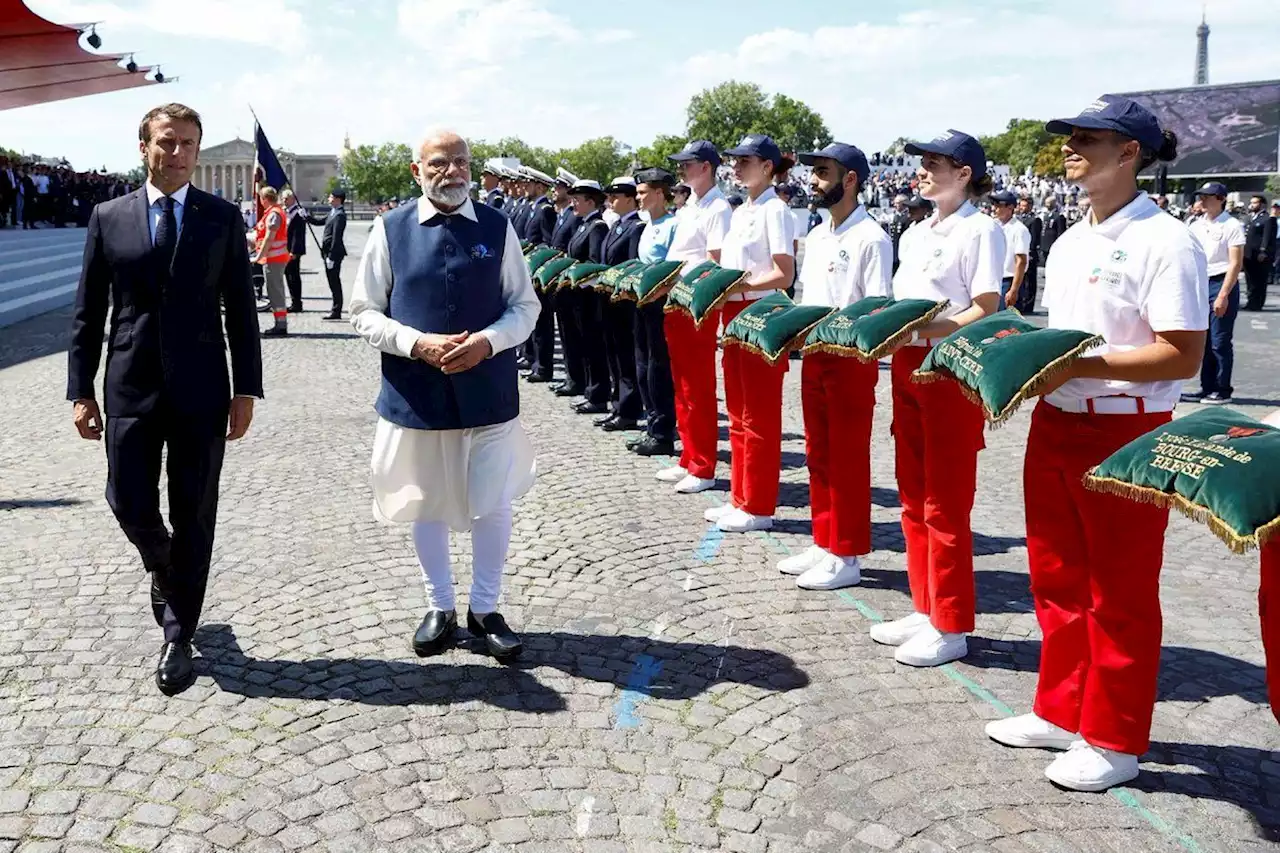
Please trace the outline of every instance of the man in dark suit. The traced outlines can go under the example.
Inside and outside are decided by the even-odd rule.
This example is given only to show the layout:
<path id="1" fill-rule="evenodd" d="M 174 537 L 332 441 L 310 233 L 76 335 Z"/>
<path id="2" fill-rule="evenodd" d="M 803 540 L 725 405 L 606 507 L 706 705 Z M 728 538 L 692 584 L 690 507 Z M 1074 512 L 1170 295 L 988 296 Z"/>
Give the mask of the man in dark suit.
<path id="1" fill-rule="evenodd" d="M 91 214 L 71 333 L 67 397 L 74 402 L 74 422 L 82 438 L 100 441 L 105 429 L 94 391 L 109 303 L 111 308 L 104 387 L 108 473 L 106 497 L 123 531 L 140 552 L 143 565 L 150 574 L 153 613 L 165 636 L 156 676 L 157 686 L 170 696 L 194 682 L 191 643 L 201 615 L 212 551 L 220 474 L 226 441 L 240 439 L 250 427 L 255 397 L 262 397 L 261 352 L 243 223 L 237 207 L 188 184 L 197 162 L 202 129 L 198 113 L 180 104 L 168 104 L 149 111 L 139 127 L 140 146 L 149 176 L 144 188 L 97 206 Z M 171 534 L 161 518 L 158 486 L 162 454 L 166 447 Z M 230 378 L 225 352 L 230 346 Z"/>
<path id="2" fill-rule="evenodd" d="M 1038 287 L 1038 273 L 1043 224 L 1040 218 L 1035 215 L 1030 198 L 1023 196 L 1018 199 L 1014 215 L 1030 232 L 1030 243 L 1026 269 L 1023 280 L 1023 286 L 1019 289 L 1015 308 L 1025 315 L 1034 312 Z"/>
<path id="3" fill-rule="evenodd" d="M 1056 196 L 1049 195 L 1044 198 L 1043 225 L 1041 235 L 1042 261 L 1046 263 L 1053 244 L 1067 230 L 1068 225 L 1065 215 L 1060 211 Z"/>
<path id="4" fill-rule="evenodd" d="M 1268 215 L 1266 199 L 1258 194 L 1251 198 L 1248 216 L 1245 221 L 1246 241 L 1244 255 L 1244 268 L 1248 289 L 1244 311 L 1261 311 L 1265 305 L 1266 293 L 1277 243 L 1277 221 Z"/>
<path id="5" fill-rule="evenodd" d="M 345 190 L 338 189 L 333 191 L 329 196 L 330 213 L 324 221 L 324 230 L 321 243 L 321 252 L 324 262 L 327 281 L 332 295 L 332 311 L 323 319 L 330 320 L 341 320 L 343 301 L 342 285 L 340 276 L 342 262 L 346 255 L 344 240 L 346 221 L 345 206 Z"/>
<path id="6" fill-rule="evenodd" d="M 292 190 L 286 189 L 281 194 L 281 200 L 286 210 L 287 222 L 287 243 L 290 257 L 285 269 L 285 277 L 290 300 L 288 313 L 299 313 L 303 312 L 302 283 L 300 268 L 301 260 L 306 251 L 307 225 L 313 221 Z M 323 224 L 322 220 L 314 224 Z"/>
<path id="7" fill-rule="evenodd" d="M 6 227 L 10 217 L 15 228 L 18 224 L 17 204 L 18 182 L 17 171 L 11 166 L 7 157 L 0 156 L 0 228 Z"/>

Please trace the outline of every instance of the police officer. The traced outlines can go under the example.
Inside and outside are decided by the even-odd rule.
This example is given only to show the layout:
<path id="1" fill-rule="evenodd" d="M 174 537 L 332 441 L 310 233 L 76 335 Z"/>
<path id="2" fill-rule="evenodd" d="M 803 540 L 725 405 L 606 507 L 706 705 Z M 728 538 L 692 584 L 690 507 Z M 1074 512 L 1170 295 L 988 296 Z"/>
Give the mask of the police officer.
<path id="1" fill-rule="evenodd" d="M 497 210 L 502 210 L 506 202 L 506 197 L 500 184 L 501 172 L 501 166 L 489 161 L 484 164 L 482 171 L 482 194 L 481 201 Z"/>
<path id="2" fill-rule="evenodd" d="M 646 414 L 646 433 L 644 437 L 628 444 L 628 449 L 642 456 L 675 455 L 674 443 L 676 426 L 675 396 L 665 329 L 663 298 L 658 294 L 653 301 L 636 309 L 635 332 L 635 354 L 637 378 Z M 674 240 L 677 218 L 666 209 L 673 199 L 674 175 L 660 167 L 639 170 L 635 176 L 641 219 L 646 222 L 638 248 L 638 258 L 645 263 L 664 261 Z"/>
<path id="3" fill-rule="evenodd" d="M 526 172 L 529 178 L 529 184 L 534 190 L 523 232 L 517 232 L 520 238 L 532 245 L 542 245 L 549 244 L 555 225 L 555 211 L 547 192 L 553 183 L 553 178 L 538 170 L 527 167 Z M 537 346 L 538 328 L 548 322 L 554 324 L 553 313 L 540 311 L 538 324 L 522 348 L 523 359 L 531 374 L 546 375 L 546 381 L 550 380 L 553 368 L 550 351 L 544 360 Z"/>
<path id="4" fill-rule="evenodd" d="M 520 195 L 511 215 L 512 223 L 518 236 L 523 240 L 533 211 L 533 207 L 540 188 L 537 181 L 527 167 L 520 166 L 517 183 Z"/>
<path id="5" fill-rule="evenodd" d="M 1029 314 L 1034 311 L 1038 287 L 1038 272 L 1040 264 L 1041 240 L 1044 222 L 1033 212 L 1031 200 L 1025 196 L 1018 198 L 1014 216 L 1028 229 L 1030 236 L 1030 245 L 1026 272 L 1020 289 L 1015 307 L 1023 314 Z"/>
<path id="6" fill-rule="evenodd" d="M 583 395 L 586 386 L 585 365 L 583 360 L 581 340 L 577 333 L 573 315 L 571 294 L 562 289 L 549 297 L 540 295 L 546 319 L 539 317 L 539 327 L 535 330 L 539 359 L 528 380 L 535 383 L 547 381 L 538 377 L 549 374 L 554 348 L 554 336 L 548 330 L 553 326 L 558 330 L 565 373 L 565 379 L 551 390 L 558 396 L 570 397 Z M 556 219 L 549 245 L 567 254 L 570 241 L 577 231 L 580 221 L 570 202 L 569 189 L 579 180 L 561 167 L 557 172 L 553 187 L 553 206 L 556 212 Z"/>
<path id="7" fill-rule="evenodd" d="M 607 431 L 637 430 L 638 421 L 644 410 L 637 382 L 635 358 L 635 303 L 630 301 L 612 301 L 610 296 L 593 291 L 601 321 L 614 396 L 612 413 L 608 417 L 595 421 L 596 425 Z M 631 177 L 617 177 L 605 189 L 607 204 L 618 218 L 605 236 L 602 248 L 602 263 L 613 266 L 638 257 L 639 242 L 645 225 L 638 212 L 636 181 Z"/>
<path id="8" fill-rule="evenodd" d="M 1250 199 L 1249 214 L 1246 220 L 1246 240 L 1244 260 L 1244 267 L 1248 289 L 1246 303 L 1242 310 L 1254 312 L 1261 311 L 1265 303 L 1266 290 L 1271 276 L 1272 262 L 1276 255 L 1277 233 L 1277 220 L 1267 214 L 1267 204 L 1264 196 L 1254 195 Z"/>
<path id="9" fill-rule="evenodd" d="M 581 343 L 585 383 L 581 394 L 586 398 L 573 407 L 580 414 L 602 415 L 609 412 L 612 395 L 604 335 L 596 308 L 595 293 L 591 288 L 566 285 L 557 290 L 557 298 L 563 294 L 571 310 L 570 320 Z M 580 180 L 568 191 L 579 223 L 568 244 L 567 255 L 578 261 L 602 263 L 604 238 L 609 230 L 602 217 L 605 194 L 599 183 L 593 180 Z"/>

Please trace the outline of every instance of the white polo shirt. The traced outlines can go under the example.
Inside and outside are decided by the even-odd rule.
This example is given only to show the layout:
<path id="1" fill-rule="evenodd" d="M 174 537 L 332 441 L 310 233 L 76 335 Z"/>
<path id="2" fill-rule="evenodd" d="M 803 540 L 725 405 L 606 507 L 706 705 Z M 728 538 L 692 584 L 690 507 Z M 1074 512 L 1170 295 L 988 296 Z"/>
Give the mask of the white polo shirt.
<path id="1" fill-rule="evenodd" d="M 1225 211 L 1211 221 L 1207 216 L 1196 219 L 1188 226 L 1206 255 L 1208 272 L 1209 277 L 1225 275 L 1230 265 L 1229 258 L 1229 248 L 1246 245 L 1246 235 L 1242 223 Z"/>
<path id="2" fill-rule="evenodd" d="M 988 293 L 1000 293 L 1005 262 L 1005 237 L 999 223 L 978 210 L 967 200 L 957 211 L 939 223 L 937 210 L 928 218 L 910 227 L 902 236 L 899 243 L 899 268 L 893 279 L 894 299 L 916 298 L 937 301 L 948 299 L 951 305 L 938 318 L 948 318 L 966 310 L 977 296 Z"/>
<path id="3" fill-rule="evenodd" d="M 788 222 L 790 210 L 770 186 L 754 200 L 747 199 L 733 212 L 730 227 L 721 248 L 721 266 L 730 269 L 744 270 L 749 274 L 747 280 L 751 284 L 773 271 L 775 255 L 795 256 L 791 228 Z M 768 291 L 752 291 L 731 295 L 728 301 L 753 301 L 768 295 Z M 789 286 L 791 282 L 786 282 L 783 287 Z"/>
<path id="4" fill-rule="evenodd" d="M 1017 255 L 1029 256 L 1031 240 L 1030 230 L 1016 217 L 1012 217 L 1008 223 L 1002 223 L 1001 227 L 1005 237 L 1006 247 L 1004 270 L 1004 278 L 1012 278 L 1015 274 L 1015 261 Z"/>
<path id="5" fill-rule="evenodd" d="M 844 308 L 868 296 L 892 296 L 892 242 L 886 233 L 867 213 L 861 204 L 834 230 L 830 218 L 815 226 L 806 238 L 806 251 L 800 274 L 802 305 Z"/>
<path id="6" fill-rule="evenodd" d="M 1157 332 L 1206 330 L 1208 323 L 1208 290 L 1205 254 L 1186 226 L 1164 212 L 1144 193 L 1139 193 L 1133 201 L 1103 222 L 1094 224 L 1091 216 L 1070 227 L 1053 245 L 1046 264 L 1045 304 L 1050 328 L 1074 329 L 1102 335 L 1106 342 L 1088 354 L 1093 355 L 1132 350 L 1153 343 Z M 1170 408 L 1180 399 L 1182 380 L 1142 383 L 1094 379 L 1072 379 L 1044 399 L 1065 408 L 1085 399 L 1116 395 L 1142 397 Z"/>
<path id="7" fill-rule="evenodd" d="M 691 196 L 686 205 L 677 211 L 675 231 L 666 259 L 684 261 L 686 270 L 707 260 L 711 252 L 722 249 L 724 239 L 729 229 L 733 210 L 718 187 L 714 186 L 702 197 Z"/>

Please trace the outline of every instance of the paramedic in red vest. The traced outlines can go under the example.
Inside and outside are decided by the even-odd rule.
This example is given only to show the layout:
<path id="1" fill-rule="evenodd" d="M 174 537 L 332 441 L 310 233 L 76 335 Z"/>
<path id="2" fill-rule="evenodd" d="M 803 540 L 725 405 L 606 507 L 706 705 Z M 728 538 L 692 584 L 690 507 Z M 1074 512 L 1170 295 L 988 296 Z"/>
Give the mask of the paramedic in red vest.
<path id="1" fill-rule="evenodd" d="M 277 191 L 267 185 L 258 191 L 264 210 L 254 230 L 255 253 L 251 263 L 262 265 L 266 286 L 269 307 L 274 319 L 273 327 L 262 332 L 263 337 L 275 337 L 288 335 L 285 272 L 290 258 L 287 236 L 288 221 L 285 211 L 278 203 Z"/>
<path id="2" fill-rule="evenodd" d="M 998 310 L 1005 260 L 1005 239 L 999 223 L 976 209 L 974 201 L 989 193 L 992 185 L 983 148 L 974 137 L 952 130 L 929 142 L 907 145 L 905 153 L 921 155 L 918 192 L 936 205 L 934 215 L 906 230 L 899 244 L 899 267 L 892 282 L 895 299 L 948 300 L 949 306 L 893 355 L 891 371 L 896 474 L 901 504 L 908 576 L 914 612 L 905 618 L 873 626 L 870 633 L 874 641 L 896 646 L 895 661 L 912 666 L 937 666 L 967 655 L 967 635 L 975 626 L 975 588 L 971 515 L 976 489 L 977 456 L 984 446 L 984 421 L 981 409 L 966 398 L 955 381 L 921 384 L 911 378 L 938 340 Z"/>
<path id="3" fill-rule="evenodd" d="M 813 545 L 806 551 L 777 564 L 783 574 L 797 575 L 797 587 L 828 591 L 860 583 L 860 557 L 871 551 L 871 491 L 870 447 L 879 363 L 817 352 L 803 356 L 801 385 L 810 486 Z M 800 162 L 812 167 L 810 186 L 814 203 L 831 214 L 808 233 L 801 281 L 801 304 L 842 309 L 869 296 L 890 297 L 892 290 L 893 245 L 891 239 L 860 203 L 859 196 L 870 171 L 866 156 L 855 146 L 834 142 L 820 151 L 799 155 Z"/>
<path id="4" fill-rule="evenodd" d="M 1052 782 L 1075 791 L 1101 791 L 1137 777 L 1139 756 L 1148 749 L 1161 649 L 1159 584 L 1168 509 L 1086 489 L 1081 482 L 1085 473 L 1128 442 L 1169 422 L 1183 382 L 1199 369 L 1206 338 L 1208 279 L 1206 256 L 1188 227 L 1167 215 L 1136 185 L 1137 174 L 1155 163 L 1175 160 L 1177 142 L 1145 107 L 1124 97 L 1102 96 L 1077 117 L 1048 123 L 1048 132 L 1070 136 L 1062 148 L 1066 178 L 1088 192 L 1092 212 L 1057 239 L 1047 261 L 1044 299 L 1050 328 L 1075 329 L 1103 336 L 1105 343 L 1071 365 L 1046 393 L 1033 413 L 1024 466 L 1028 558 L 1036 613 L 1043 637 L 1034 712 L 988 724 L 987 734 L 1004 745 L 1064 750 L 1044 771 Z"/>

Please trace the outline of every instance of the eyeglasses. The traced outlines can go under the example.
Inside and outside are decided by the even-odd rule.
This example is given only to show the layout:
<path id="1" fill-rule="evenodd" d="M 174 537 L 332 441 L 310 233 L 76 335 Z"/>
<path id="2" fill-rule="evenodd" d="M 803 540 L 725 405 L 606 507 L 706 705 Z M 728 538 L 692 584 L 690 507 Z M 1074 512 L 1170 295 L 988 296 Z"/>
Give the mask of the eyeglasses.
<path id="1" fill-rule="evenodd" d="M 429 160 L 420 162 L 420 165 L 430 169 L 435 172 L 446 172 L 450 166 L 454 166 L 460 171 L 470 171 L 471 159 L 469 156 L 459 156 L 451 159 L 446 157 L 434 157 Z"/>

